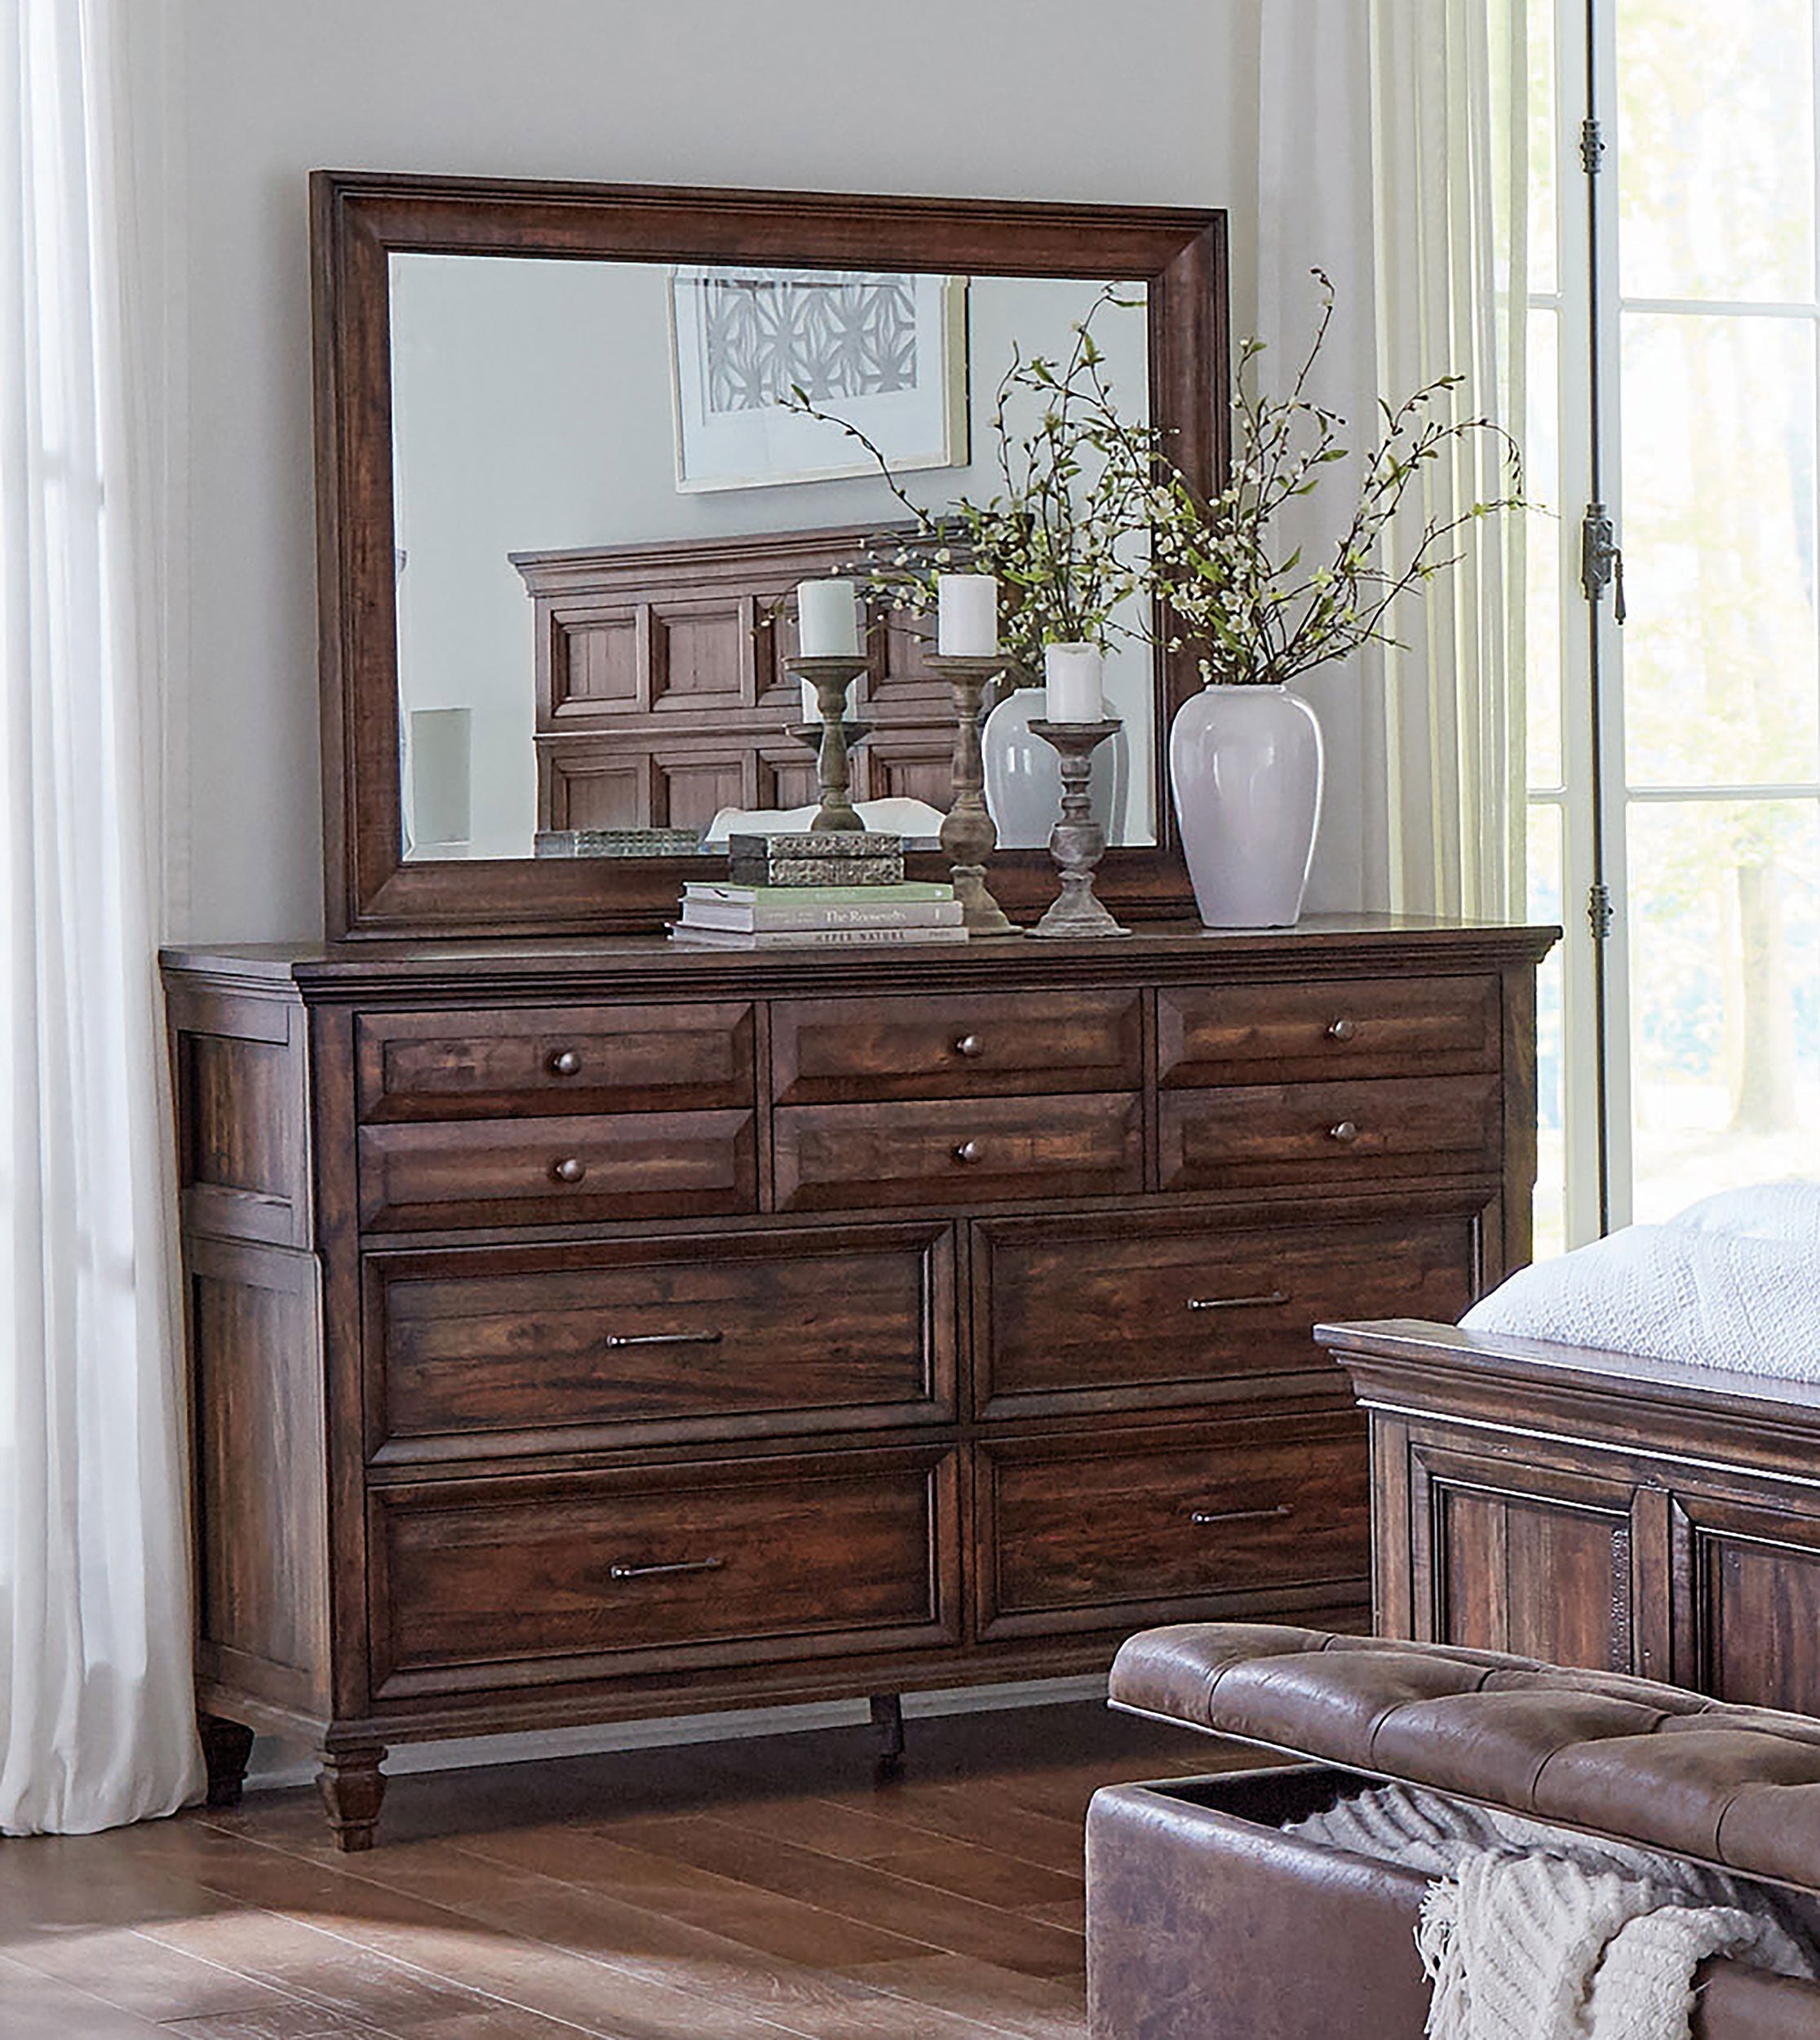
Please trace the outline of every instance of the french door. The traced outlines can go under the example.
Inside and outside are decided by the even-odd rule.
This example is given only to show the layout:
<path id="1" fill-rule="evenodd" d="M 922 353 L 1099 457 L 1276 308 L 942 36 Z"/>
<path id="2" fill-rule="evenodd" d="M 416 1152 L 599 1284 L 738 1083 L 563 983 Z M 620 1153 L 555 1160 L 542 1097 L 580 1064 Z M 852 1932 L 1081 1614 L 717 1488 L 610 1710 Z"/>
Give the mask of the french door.
<path id="1" fill-rule="evenodd" d="M 1528 592 L 1529 858 L 1531 916 L 1562 920 L 1567 940 L 1544 971 L 1541 1005 L 1543 1165 L 1538 1198 L 1539 1253 L 1632 1220 L 1663 1218 L 1709 1190 L 1820 1166 L 1820 625 L 1817 625 L 1817 415 L 1820 415 L 1819 0 L 1734 0 L 1719 19 L 1707 0 L 1530 0 L 1531 56 L 1530 493 L 1559 513 L 1533 532 Z"/>

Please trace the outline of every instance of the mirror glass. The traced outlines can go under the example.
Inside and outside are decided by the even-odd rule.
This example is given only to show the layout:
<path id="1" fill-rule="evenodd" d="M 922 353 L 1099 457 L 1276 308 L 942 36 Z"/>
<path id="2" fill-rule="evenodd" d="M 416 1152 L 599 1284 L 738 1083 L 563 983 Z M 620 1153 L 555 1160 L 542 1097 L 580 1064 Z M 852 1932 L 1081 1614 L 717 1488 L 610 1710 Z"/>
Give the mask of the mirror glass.
<path id="1" fill-rule="evenodd" d="M 389 257 L 400 759 L 407 858 L 512 858 L 587 850 L 675 854 L 737 812 L 786 810 L 814 800 L 814 768 L 799 690 L 782 663 L 796 649 L 790 592 L 800 579 L 834 575 L 906 514 L 852 439 L 777 403 L 793 383 L 883 446 L 912 501 L 932 509 L 1001 488 L 993 417 L 999 384 L 1015 352 L 1063 358 L 1089 312 L 1122 415 L 1147 421 L 1147 313 L 1143 285 L 1122 282 L 1112 303 L 1096 278 L 963 277 L 394 251 Z M 879 604 L 852 703 L 873 733 L 854 754 L 857 796 L 906 803 L 907 835 L 947 804 L 953 730 L 948 690 L 924 663 L 934 622 Z M 1114 844 L 1154 844 L 1154 656 L 1147 645 L 1119 635 L 1107 659 L 1107 704 L 1125 721 L 1119 747 L 1104 747 L 1095 797 Z M 1005 846 L 1045 842 L 1047 827 L 1022 838 L 999 816 Z"/>

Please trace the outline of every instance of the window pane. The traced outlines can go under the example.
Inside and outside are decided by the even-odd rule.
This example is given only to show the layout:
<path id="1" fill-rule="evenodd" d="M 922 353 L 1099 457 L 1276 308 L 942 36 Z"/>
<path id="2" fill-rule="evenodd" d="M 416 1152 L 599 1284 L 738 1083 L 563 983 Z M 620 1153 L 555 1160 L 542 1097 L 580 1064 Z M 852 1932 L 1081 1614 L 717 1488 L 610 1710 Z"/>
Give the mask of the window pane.
<path id="1" fill-rule="evenodd" d="M 1623 324 L 1623 545 L 1630 619 L 1623 633 L 1627 769 L 1631 785 L 1809 784 L 1820 774 L 1820 708 L 1814 606 L 1814 372 L 1813 330 L 1804 320 L 1631 314 Z"/>
<path id="2" fill-rule="evenodd" d="M 1820 1155 L 1820 802 L 1636 802 L 1629 810 L 1630 925 L 1636 1218 L 1658 1221 L 1711 1191 L 1813 1168 Z"/>
<path id="3" fill-rule="evenodd" d="M 1813 205 L 1811 0 L 1733 0 L 1720 11 L 1708 0 L 1619 0 L 1617 5 L 1620 259 L 1623 290 L 1627 296 L 1805 301 L 1813 288 Z"/>
<path id="4" fill-rule="evenodd" d="M 1565 1129 L 1564 946 L 1557 943 L 1539 968 L 1537 982 L 1537 1096 L 1539 1131 L 1539 1168 L 1534 1202 L 1534 1255 L 1538 1260 L 1565 1251 L 1566 1204 Z M 1530 803 L 1528 809 L 1528 919 L 1536 925 L 1562 924 L 1562 814 L 1552 803 Z"/>
<path id="5" fill-rule="evenodd" d="M 1527 9 L 1529 140 L 1528 268 L 1530 290 L 1535 294 L 1552 294 L 1557 287 L 1556 125 L 1557 121 L 1554 0 L 1532 0 Z"/>
<path id="6" fill-rule="evenodd" d="M 1532 514 L 1527 530 L 1525 690 L 1528 783 L 1533 787 L 1557 787 L 1561 783 L 1561 548 L 1569 521 L 1562 514 L 1560 474 L 1558 366 L 1559 313 L 1539 310 L 1530 315 L 1527 410 L 1524 444 L 1526 494 L 1550 515 Z"/>

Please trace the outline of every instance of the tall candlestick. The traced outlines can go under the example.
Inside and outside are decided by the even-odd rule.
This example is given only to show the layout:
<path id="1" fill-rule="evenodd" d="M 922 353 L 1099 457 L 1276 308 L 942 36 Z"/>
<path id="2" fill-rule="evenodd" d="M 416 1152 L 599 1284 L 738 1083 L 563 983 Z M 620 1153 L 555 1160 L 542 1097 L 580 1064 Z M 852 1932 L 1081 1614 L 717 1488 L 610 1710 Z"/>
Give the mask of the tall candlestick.
<path id="1" fill-rule="evenodd" d="M 803 658 L 854 658 L 860 654 L 860 638 L 854 583 L 847 579 L 829 579 L 803 581 L 797 589 L 799 654 Z"/>
<path id="2" fill-rule="evenodd" d="M 994 576 L 981 574 L 943 574 L 937 577 L 938 651 L 944 657 L 994 657 L 998 652 L 998 582 Z"/>
<path id="3" fill-rule="evenodd" d="M 1097 646 L 1083 644 L 1053 644 L 1044 648 L 1047 719 L 1052 723 L 1096 723 L 1105 716 L 1102 688 L 1105 656 Z"/>

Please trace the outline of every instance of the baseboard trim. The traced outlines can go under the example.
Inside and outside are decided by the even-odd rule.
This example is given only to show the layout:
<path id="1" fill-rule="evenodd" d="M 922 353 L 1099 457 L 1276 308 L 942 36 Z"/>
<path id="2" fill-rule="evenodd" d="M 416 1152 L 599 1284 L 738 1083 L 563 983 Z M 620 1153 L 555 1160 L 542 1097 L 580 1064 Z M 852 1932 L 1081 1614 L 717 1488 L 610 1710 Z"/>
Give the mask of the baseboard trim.
<path id="1" fill-rule="evenodd" d="M 392 1776 L 467 1769 L 548 1758 L 804 1732 L 865 1723 L 868 1718 L 867 1702 L 861 1699 L 617 1723 L 574 1728 L 405 1744 L 389 1752 L 384 1769 Z M 1106 1697 L 1107 1677 L 1102 1674 L 905 1694 L 903 1709 L 906 1719 L 1014 1710 Z M 314 1758 L 281 1739 L 256 1739 L 246 1783 L 249 1790 L 284 1790 L 312 1782 L 316 1769 Z"/>

